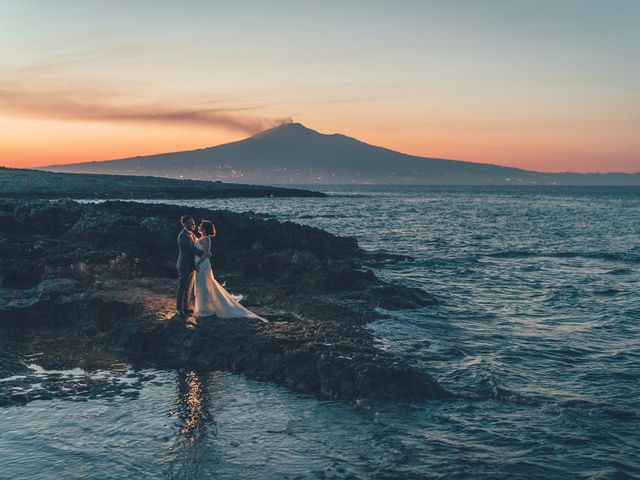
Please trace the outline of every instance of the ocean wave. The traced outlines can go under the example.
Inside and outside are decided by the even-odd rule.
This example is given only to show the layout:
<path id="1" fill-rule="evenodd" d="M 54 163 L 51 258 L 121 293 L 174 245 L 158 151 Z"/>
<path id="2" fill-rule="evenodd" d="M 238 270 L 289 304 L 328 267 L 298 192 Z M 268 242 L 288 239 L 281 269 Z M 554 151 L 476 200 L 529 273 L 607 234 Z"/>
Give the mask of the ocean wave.
<path id="1" fill-rule="evenodd" d="M 430 265 L 461 265 L 476 264 L 480 263 L 478 256 L 472 255 L 467 256 L 451 257 L 435 257 L 437 256 L 430 257 L 421 261 L 421 265 L 429 266 Z"/>
<path id="2" fill-rule="evenodd" d="M 324 218 L 346 218 L 350 216 L 343 214 L 303 214 L 296 217 L 298 219 L 305 219 Z"/>
<path id="3" fill-rule="evenodd" d="M 609 288 L 607 289 L 597 290 L 593 291 L 594 296 L 595 295 L 609 297 L 615 296 L 624 293 L 624 292 L 618 289 L 613 288 Z"/>
<path id="4" fill-rule="evenodd" d="M 605 273 L 608 275 L 628 275 L 634 273 L 634 270 L 633 270 L 629 268 L 616 268 Z"/>
<path id="5" fill-rule="evenodd" d="M 565 304 L 568 302 L 572 302 L 577 300 L 581 297 L 582 293 L 581 289 L 576 286 L 572 285 L 564 285 L 555 288 L 551 291 L 547 293 L 544 297 L 543 301 L 546 303 L 555 305 L 556 303 Z"/>
<path id="6" fill-rule="evenodd" d="M 496 258 L 573 258 L 596 259 L 601 260 L 634 263 L 640 263 L 640 255 L 633 253 L 596 252 L 550 252 L 523 250 L 506 250 L 482 255 L 482 256 Z"/>

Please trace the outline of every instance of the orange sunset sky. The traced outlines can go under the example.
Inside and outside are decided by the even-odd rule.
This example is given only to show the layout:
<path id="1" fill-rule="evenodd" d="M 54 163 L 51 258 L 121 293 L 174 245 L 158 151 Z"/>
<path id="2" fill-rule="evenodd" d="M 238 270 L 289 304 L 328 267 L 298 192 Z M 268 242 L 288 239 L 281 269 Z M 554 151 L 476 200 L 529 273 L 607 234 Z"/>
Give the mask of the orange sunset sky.
<path id="1" fill-rule="evenodd" d="M 546 171 L 640 171 L 640 1 L 379 1 L 310 2 L 120 1 L 103 2 L 7 0 L 0 3 L 0 165 L 18 167 L 108 159 L 206 147 L 241 139 L 291 118 L 323 133 L 340 133 L 410 154 L 497 164 Z"/>

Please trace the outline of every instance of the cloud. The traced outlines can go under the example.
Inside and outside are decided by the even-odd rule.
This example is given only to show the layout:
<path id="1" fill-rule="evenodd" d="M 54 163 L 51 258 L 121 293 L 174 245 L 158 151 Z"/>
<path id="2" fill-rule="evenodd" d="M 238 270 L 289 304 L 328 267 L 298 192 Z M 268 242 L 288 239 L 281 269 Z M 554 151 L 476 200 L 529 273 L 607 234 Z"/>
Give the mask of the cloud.
<path id="1" fill-rule="evenodd" d="M 239 115 L 235 112 L 248 108 L 207 108 L 178 104 L 174 102 L 160 105 L 154 104 L 123 105 L 114 103 L 113 99 L 98 101 L 91 99 L 91 95 L 62 90 L 41 91 L 9 86 L 11 87 L 0 87 L 0 109 L 5 112 L 42 118 L 78 121 L 118 122 L 166 125 L 190 125 L 200 127 L 220 128 L 252 134 L 256 133 L 284 122 L 284 119 L 270 119 Z"/>

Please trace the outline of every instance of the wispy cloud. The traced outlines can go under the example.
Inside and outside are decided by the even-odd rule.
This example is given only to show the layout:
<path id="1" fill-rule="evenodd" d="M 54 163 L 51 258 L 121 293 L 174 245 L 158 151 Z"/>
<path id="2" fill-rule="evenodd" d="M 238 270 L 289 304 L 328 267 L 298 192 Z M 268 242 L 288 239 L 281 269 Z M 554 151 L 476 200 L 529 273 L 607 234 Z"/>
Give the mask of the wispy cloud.
<path id="1" fill-rule="evenodd" d="M 101 95 L 99 100 L 92 100 L 90 94 L 75 94 L 68 90 L 58 89 L 43 91 L 12 86 L 0 86 L 0 110 L 26 116 L 74 121 L 120 122 L 168 125 L 191 125 L 201 127 L 220 128 L 252 134 L 282 123 L 285 119 L 270 119 L 246 115 L 240 115 L 236 112 L 251 109 L 246 107 L 209 108 L 190 104 L 181 104 L 172 101 L 165 104 L 119 104 L 113 99 Z"/>

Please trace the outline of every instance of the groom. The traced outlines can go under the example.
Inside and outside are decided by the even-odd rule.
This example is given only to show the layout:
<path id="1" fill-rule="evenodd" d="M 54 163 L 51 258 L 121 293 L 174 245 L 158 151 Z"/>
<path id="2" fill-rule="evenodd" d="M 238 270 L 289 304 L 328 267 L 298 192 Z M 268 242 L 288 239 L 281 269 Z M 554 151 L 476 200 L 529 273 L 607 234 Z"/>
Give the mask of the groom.
<path id="1" fill-rule="evenodd" d="M 196 237 L 194 233 L 196 225 L 194 219 L 190 216 L 185 215 L 180 218 L 181 223 L 184 227 L 178 236 L 179 255 L 177 262 L 177 266 L 179 282 L 176 300 L 176 310 L 178 315 L 184 317 L 193 313 L 193 310 L 187 308 L 189 304 L 193 285 L 193 276 L 195 269 L 194 255 L 200 256 L 203 255 L 203 251 L 196 248 L 194 244 Z"/>

